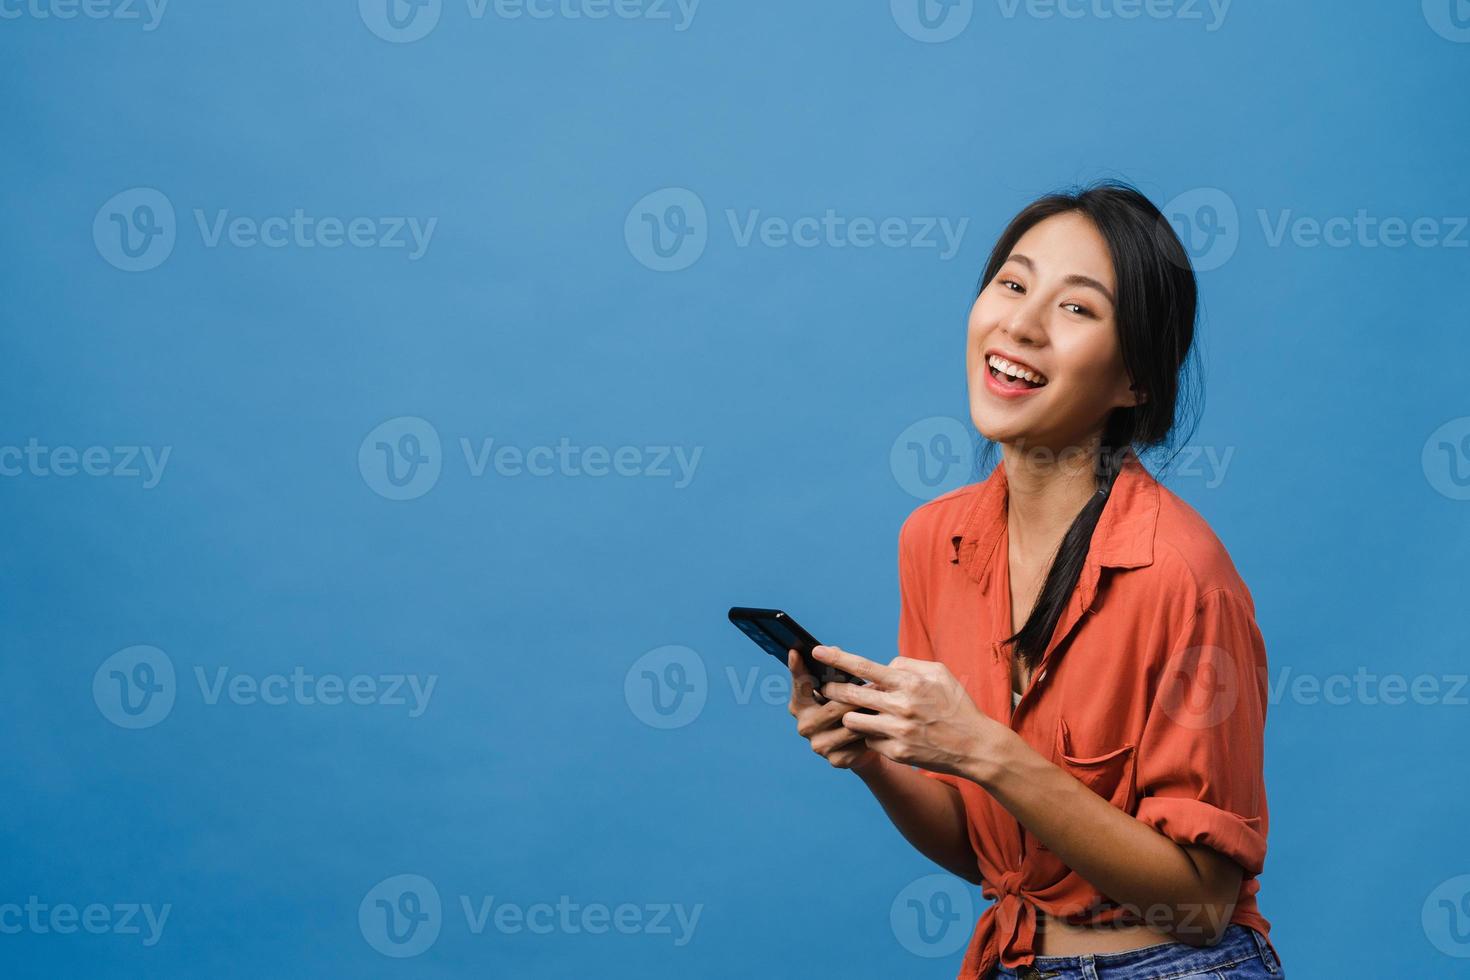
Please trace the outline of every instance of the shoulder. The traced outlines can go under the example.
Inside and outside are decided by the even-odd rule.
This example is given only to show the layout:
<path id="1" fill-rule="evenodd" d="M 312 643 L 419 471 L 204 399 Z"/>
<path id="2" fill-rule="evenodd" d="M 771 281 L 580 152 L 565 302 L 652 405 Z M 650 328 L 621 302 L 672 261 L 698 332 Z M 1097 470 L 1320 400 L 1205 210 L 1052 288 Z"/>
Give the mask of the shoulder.
<path id="1" fill-rule="evenodd" d="M 1237 603 L 1254 616 L 1253 598 L 1224 544 L 1204 517 L 1186 502 L 1161 484 L 1157 484 L 1159 507 L 1154 539 L 1153 563 L 1148 570 L 1154 585 L 1170 593 L 1171 597 L 1191 607 L 1196 607 L 1208 599 Z"/>
<path id="2" fill-rule="evenodd" d="M 986 480 L 955 489 L 918 506 L 903 521 L 899 534 L 899 551 L 906 561 L 928 564 L 947 549 L 953 558 L 953 538 L 963 532 L 965 525 L 986 485 Z"/>

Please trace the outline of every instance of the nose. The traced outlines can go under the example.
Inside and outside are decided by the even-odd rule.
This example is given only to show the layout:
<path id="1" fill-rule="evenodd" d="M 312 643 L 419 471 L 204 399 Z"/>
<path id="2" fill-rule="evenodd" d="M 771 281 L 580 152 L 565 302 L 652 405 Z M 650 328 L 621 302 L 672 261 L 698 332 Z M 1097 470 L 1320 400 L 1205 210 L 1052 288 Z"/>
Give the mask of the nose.
<path id="1" fill-rule="evenodd" d="M 1001 323 L 1001 329 L 1017 346 L 1041 347 L 1045 342 L 1045 332 L 1037 306 L 1028 297 L 1013 305 Z"/>

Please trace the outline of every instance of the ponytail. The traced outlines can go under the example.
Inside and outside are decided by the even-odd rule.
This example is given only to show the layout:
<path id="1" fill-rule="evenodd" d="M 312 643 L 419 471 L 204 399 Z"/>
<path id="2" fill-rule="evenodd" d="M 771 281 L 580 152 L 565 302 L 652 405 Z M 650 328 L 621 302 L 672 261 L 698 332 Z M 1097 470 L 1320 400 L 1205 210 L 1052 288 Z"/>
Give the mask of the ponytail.
<path id="1" fill-rule="evenodd" d="M 1128 409 L 1114 410 L 1105 430 L 1096 458 L 1097 491 L 1092 495 L 1069 527 L 1050 566 L 1040 593 L 1024 625 L 1005 641 L 1013 644 L 1014 655 L 1029 671 L 1039 664 L 1068 600 L 1074 591 L 1089 552 L 1092 537 L 1126 457 L 1131 442 Z"/>

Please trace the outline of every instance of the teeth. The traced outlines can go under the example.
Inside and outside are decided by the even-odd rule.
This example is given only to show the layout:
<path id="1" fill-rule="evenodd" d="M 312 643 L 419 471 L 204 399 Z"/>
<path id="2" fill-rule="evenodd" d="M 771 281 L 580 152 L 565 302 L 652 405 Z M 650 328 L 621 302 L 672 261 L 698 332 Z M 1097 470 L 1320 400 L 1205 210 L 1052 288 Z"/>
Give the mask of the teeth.
<path id="1" fill-rule="evenodd" d="M 1043 376 L 1027 369 L 1015 365 L 999 355 L 989 355 L 988 364 L 1003 373 L 1039 384 L 1045 384 L 1046 380 Z"/>

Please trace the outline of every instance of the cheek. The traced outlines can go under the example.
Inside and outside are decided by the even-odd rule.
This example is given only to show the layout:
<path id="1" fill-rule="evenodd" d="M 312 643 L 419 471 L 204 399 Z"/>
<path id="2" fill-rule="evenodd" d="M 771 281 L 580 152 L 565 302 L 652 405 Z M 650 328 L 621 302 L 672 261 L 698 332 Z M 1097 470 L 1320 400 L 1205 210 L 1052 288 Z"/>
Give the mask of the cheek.
<path id="1" fill-rule="evenodd" d="M 983 295 L 972 307 L 967 320 L 967 339 L 972 358 L 976 354 L 990 332 L 995 319 L 989 315 L 988 306 Z"/>
<path id="2" fill-rule="evenodd" d="M 966 361 L 967 369 L 972 373 L 977 364 L 985 331 L 977 303 L 972 309 L 967 323 L 966 338 Z"/>
<path id="3" fill-rule="evenodd" d="M 968 323 L 971 334 L 981 332 L 995 320 L 990 290 L 986 290 L 980 294 L 972 305 L 968 318 Z"/>
<path id="4" fill-rule="evenodd" d="M 1105 336 L 1087 338 L 1066 354 L 1071 376 L 1085 384 L 1087 388 L 1098 393 L 1100 397 L 1108 397 L 1119 379 L 1125 377 L 1121 354 L 1114 337 Z"/>

